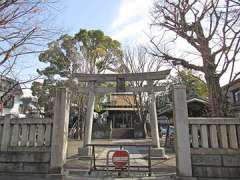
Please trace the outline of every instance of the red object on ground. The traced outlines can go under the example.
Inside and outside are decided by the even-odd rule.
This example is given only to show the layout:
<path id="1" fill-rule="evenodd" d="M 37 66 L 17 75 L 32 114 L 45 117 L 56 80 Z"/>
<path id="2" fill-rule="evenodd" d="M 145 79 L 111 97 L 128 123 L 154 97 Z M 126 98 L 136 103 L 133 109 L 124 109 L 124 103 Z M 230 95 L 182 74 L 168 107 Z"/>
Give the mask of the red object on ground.
<path id="1" fill-rule="evenodd" d="M 112 161 L 116 168 L 120 169 L 125 168 L 126 165 L 128 164 L 129 154 L 127 151 L 123 150 L 118 150 L 114 152 L 112 157 Z"/>

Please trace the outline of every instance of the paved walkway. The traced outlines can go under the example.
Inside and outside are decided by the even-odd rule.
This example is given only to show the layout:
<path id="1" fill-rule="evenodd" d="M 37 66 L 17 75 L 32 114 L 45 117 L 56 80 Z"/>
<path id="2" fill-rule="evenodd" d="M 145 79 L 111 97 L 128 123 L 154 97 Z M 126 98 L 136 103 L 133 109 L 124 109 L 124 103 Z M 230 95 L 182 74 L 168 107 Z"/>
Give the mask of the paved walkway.
<path id="1" fill-rule="evenodd" d="M 90 168 L 90 161 L 85 159 L 79 160 L 77 154 L 77 148 L 81 146 L 81 142 L 77 141 L 69 141 L 68 156 L 68 161 L 65 166 L 67 174 L 73 178 L 76 176 L 79 176 L 87 178 L 107 178 L 106 172 L 92 172 L 90 177 L 88 173 Z M 158 176 L 158 178 L 163 177 L 174 175 L 176 170 L 175 155 L 167 152 L 168 157 L 169 156 L 168 160 L 151 160 L 152 166 L 152 176 Z M 142 147 L 126 147 L 125 149 L 129 151 L 131 159 L 130 164 L 140 166 L 144 165 L 146 166 L 148 162 L 145 157 L 146 155 L 146 148 Z M 152 142 L 149 140 L 132 140 L 126 139 L 128 140 L 96 140 L 92 143 L 105 144 L 123 144 L 121 143 L 128 144 L 149 144 Z M 109 150 L 114 148 L 106 147 L 97 147 L 96 150 L 97 165 L 106 165 L 106 155 Z M 144 172 L 131 172 L 132 177 L 138 178 L 143 177 L 149 179 L 148 174 Z M 118 177 L 117 172 L 114 172 L 109 176 L 117 178 Z M 125 173 L 123 173 L 122 177 L 126 177 L 128 175 Z"/>

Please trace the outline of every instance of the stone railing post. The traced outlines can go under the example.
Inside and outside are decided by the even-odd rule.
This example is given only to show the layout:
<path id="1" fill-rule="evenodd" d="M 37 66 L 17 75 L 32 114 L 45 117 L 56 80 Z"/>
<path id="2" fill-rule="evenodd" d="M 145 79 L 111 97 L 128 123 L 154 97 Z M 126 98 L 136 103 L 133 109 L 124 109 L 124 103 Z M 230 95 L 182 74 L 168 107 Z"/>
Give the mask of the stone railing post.
<path id="1" fill-rule="evenodd" d="M 10 134 L 11 130 L 10 127 L 11 115 L 5 115 L 4 120 L 3 131 L 1 145 L 1 151 L 7 151 L 8 145 L 9 147 L 10 139 Z"/>
<path id="2" fill-rule="evenodd" d="M 52 137 L 51 156 L 51 160 L 50 164 L 51 168 L 51 171 L 58 173 L 60 173 L 64 164 L 66 160 L 67 147 L 68 135 L 69 114 L 70 104 L 70 92 L 65 88 L 60 88 L 56 90 L 56 95 L 54 107 L 54 113 L 53 124 Z"/>
<path id="3" fill-rule="evenodd" d="M 174 114 L 174 120 L 176 135 L 176 154 L 177 172 L 177 176 L 184 177 L 191 177 L 192 175 L 191 155 L 190 150 L 189 128 L 188 117 L 188 112 L 186 98 L 186 87 L 184 86 L 174 86 Z"/>

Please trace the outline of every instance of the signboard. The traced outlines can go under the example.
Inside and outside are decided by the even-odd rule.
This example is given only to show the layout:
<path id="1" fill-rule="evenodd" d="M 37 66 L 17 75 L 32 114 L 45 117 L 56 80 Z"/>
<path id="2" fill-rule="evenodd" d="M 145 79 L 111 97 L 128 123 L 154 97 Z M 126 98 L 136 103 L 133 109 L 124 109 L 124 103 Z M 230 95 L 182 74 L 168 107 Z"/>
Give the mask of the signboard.
<path id="1" fill-rule="evenodd" d="M 125 92 L 126 91 L 125 86 L 125 79 L 123 78 L 117 78 L 116 81 L 117 85 L 116 83 L 116 92 Z"/>
<path id="2" fill-rule="evenodd" d="M 112 161 L 116 168 L 121 169 L 126 168 L 124 167 L 128 164 L 129 158 L 129 153 L 127 151 L 123 150 L 118 150 L 114 152 L 112 157 Z"/>

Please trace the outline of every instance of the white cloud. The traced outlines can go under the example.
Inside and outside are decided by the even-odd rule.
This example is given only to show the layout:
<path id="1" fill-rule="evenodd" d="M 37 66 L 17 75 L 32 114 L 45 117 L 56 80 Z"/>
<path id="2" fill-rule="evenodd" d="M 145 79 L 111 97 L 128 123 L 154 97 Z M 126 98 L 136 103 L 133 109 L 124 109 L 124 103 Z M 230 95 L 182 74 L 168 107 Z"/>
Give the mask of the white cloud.
<path id="1" fill-rule="evenodd" d="M 118 13 L 117 17 L 112 23 L 112 28 L 117 28 L 117 27 L 129 22 L 130 21 L 135 18 L 137 17 L 141 17 L 147 14 L 150 6 L 151 6 L 152 2 L 152 0 L 121 0 L 121 2 Z"/>
<path id="2" fill-rule="evenodd" d="M 149 15 L 150 9 L 153 3 L 153 0 L 121 0 L 121 2 L 118 13 L 111 25 L 111 31 L 110 29 L 113 38 L 125 43 L 129 41 L 142 42 L 146 41 L 147 38 L 145 34 L 148 31 L 149 27 Z"/>
<path id="3" fill-rule="evenodd" d="M 144 21 L 135 21 L 137 22 L 132 22 L 132 23 L 127 25 L 116 31 L 112 34 L 112 37 L 117 40 L 126 42 L 127 41 L 137 41 L 138 39 L 143 37 L 140 37 L 144 35 L 145 23 Z"/>

